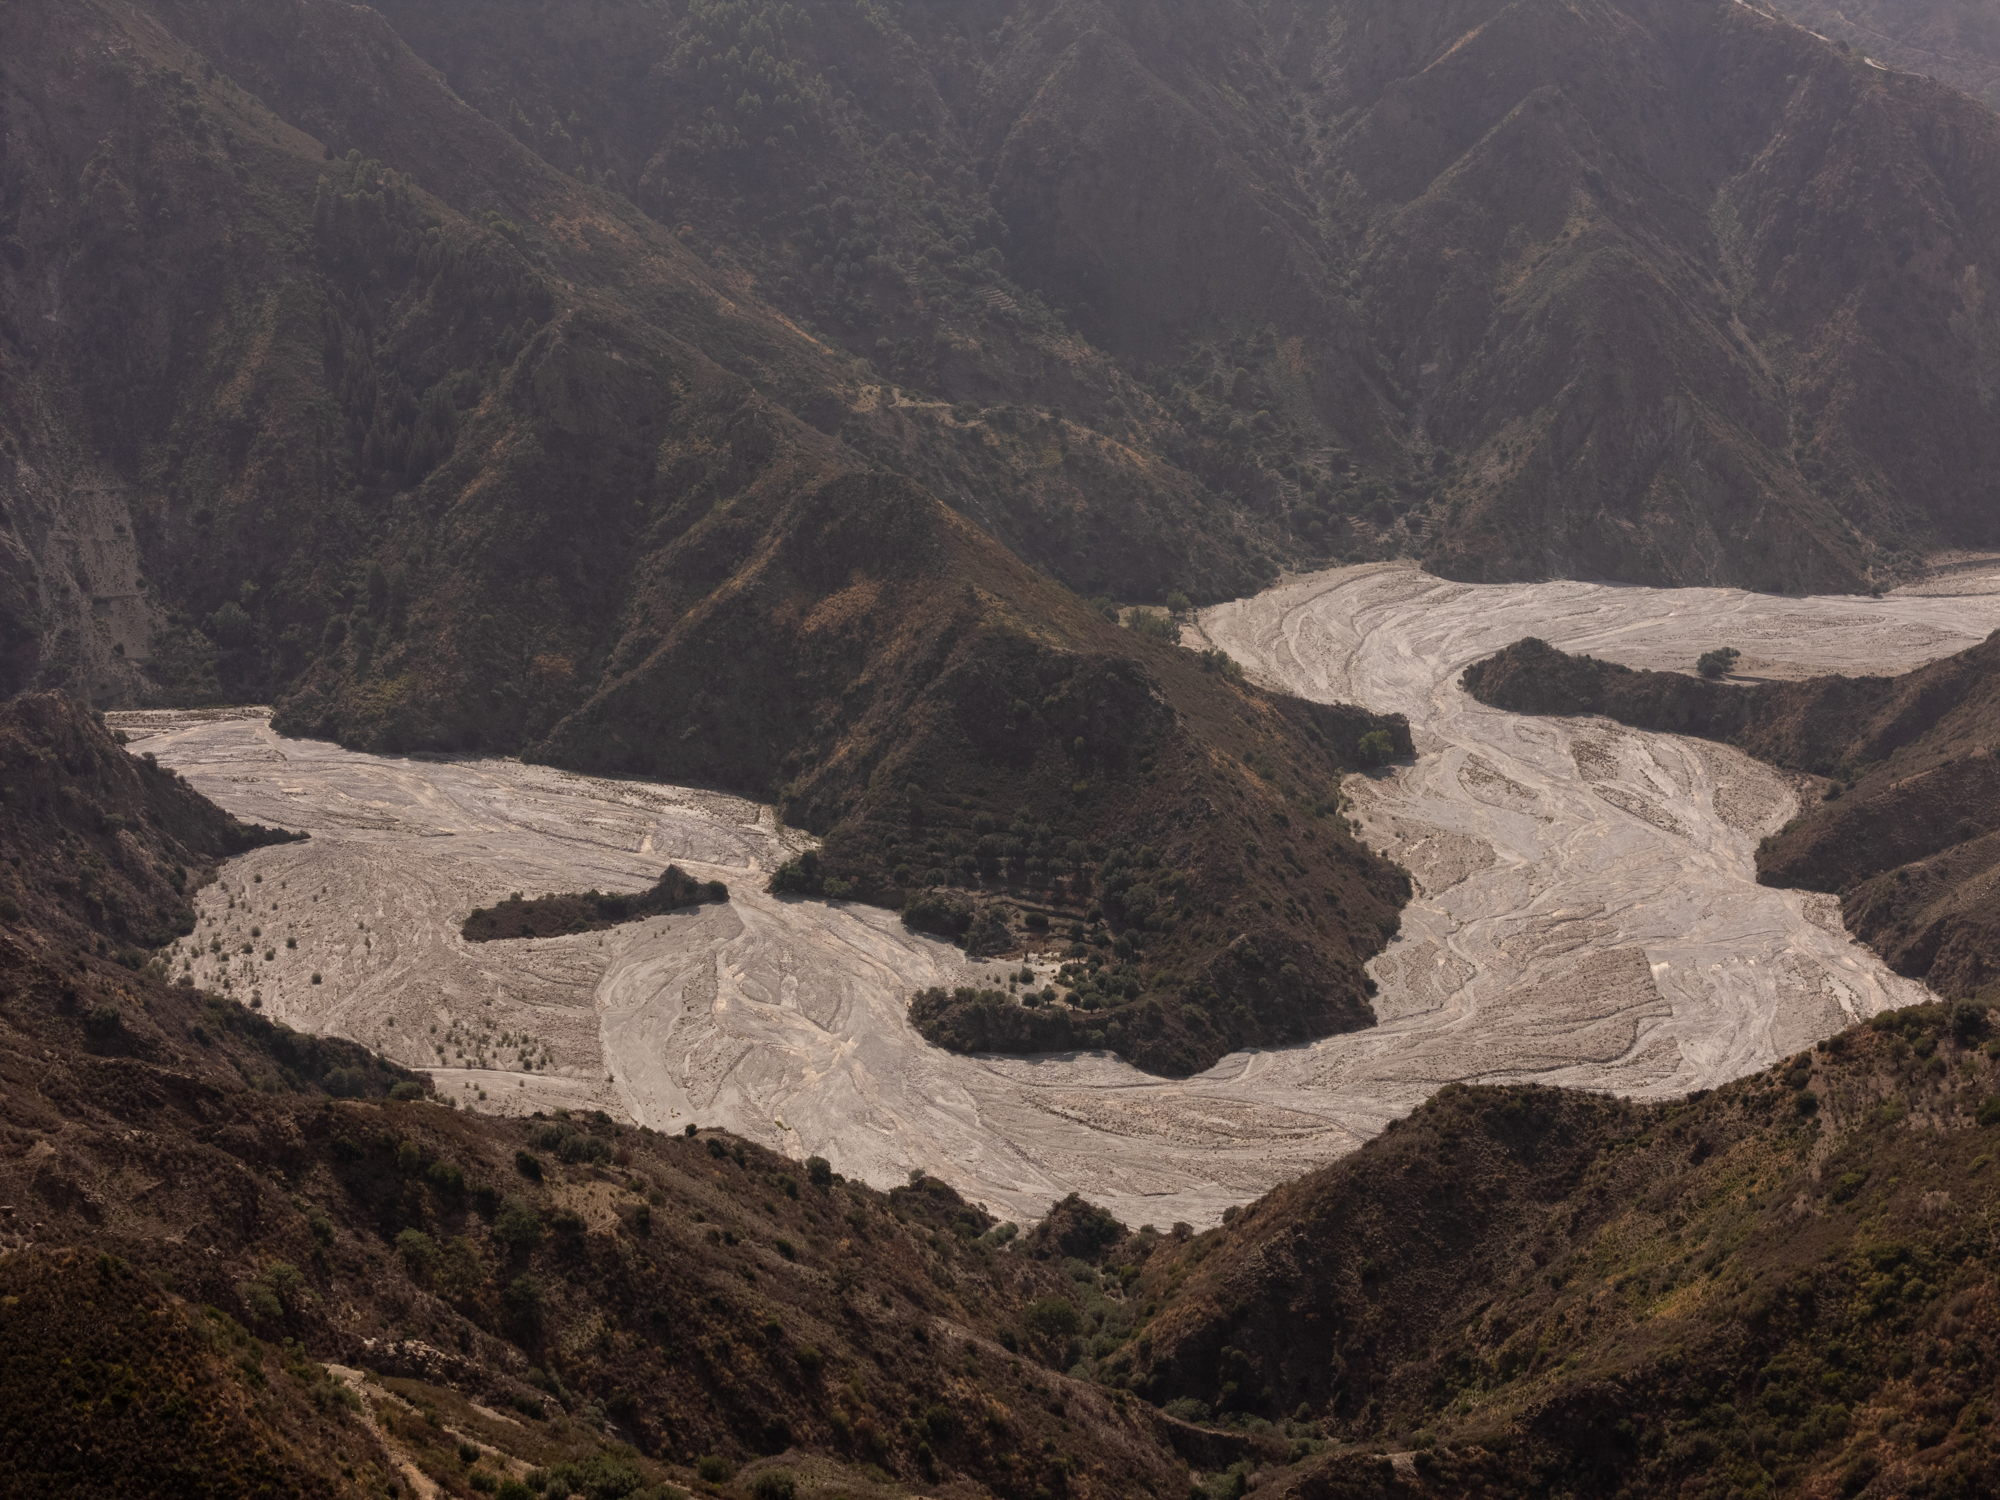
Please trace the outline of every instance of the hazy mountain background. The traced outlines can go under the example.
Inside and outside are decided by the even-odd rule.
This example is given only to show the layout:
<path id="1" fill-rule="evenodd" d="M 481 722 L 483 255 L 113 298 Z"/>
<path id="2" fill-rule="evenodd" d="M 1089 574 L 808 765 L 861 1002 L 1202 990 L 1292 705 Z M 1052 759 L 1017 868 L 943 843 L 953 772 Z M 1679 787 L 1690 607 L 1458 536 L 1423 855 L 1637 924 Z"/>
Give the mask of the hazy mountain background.
<path id="1" fill-rule="evenodd" d="M 1779 0 L 1770 8 L 1833 40 L 1845 42 L 1869 56 L 1900 69 L 1928 74 L 1994 106 L 2000 106 L 2000 12 L 1982 0 Z"/>

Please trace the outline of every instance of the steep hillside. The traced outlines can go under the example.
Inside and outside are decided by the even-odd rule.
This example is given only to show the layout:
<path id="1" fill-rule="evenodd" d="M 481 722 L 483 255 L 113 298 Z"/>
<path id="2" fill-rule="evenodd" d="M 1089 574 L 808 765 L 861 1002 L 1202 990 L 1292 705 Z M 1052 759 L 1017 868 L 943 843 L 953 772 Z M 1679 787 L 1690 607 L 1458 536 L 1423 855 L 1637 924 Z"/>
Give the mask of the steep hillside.
<path id="1" fill-rule="evenodd" d="M 1212 1412 L 1252 1432 L 1318 1427 L 1343 1446 L 1288 1490 L 1294 1495 L 1579 1493 L 1639 1495 L 1742 1492 L 1891 1495 L 1981 1493 L 2000 1471 L 1991 1400 L 2000 1282 L 1988 1225 L 1995 1206 L 1996 1062 L 1980 1006 L 1897 1012 L 1715 1093 L 1648 1107 L 1549 1090 L 1451 1088 L 1351 1158 L 1271 1193 L 1219 1231 L 1154 1248 L 1131 1284 L 1148 1317 L 1100 1368 L 1180 1413 Z M 1377 1453 L 1414 1450 L 1414 1466 L 1389 1471 Z"/>
<path id="2" fill-rule="evenodd" d="M 1774 0 L 1770 7 L 1823 35 L 1896 68 L 1931 75 L 1995 107 L 2000 107 L 2000 14 L 1981 0 Z"/>
<path id="3" fill-rule="evenodd" d="M 1187 1486 L 1170 1419 L 1063 1376 L 1084 1304 L 1115 1308 L 1119 1286 L 1085 1288 L 1058 1262 L 1005 1252 L 1013 1232 L 933 1179 L 882 1194 L 710 1132 L 661 1137 L 596 1117 L 498 1122 L 431 1102 L 423 1085 L 352 1046 L 297 1037 L 226 999 L 96 956 L 97 941 L 171 906 L 148 883 L 49 879 L 46 900 L 9 913 L 0 952 L 0 1323 L 7 1349 L 0 1483 L 10 1494 L 370 1494 L 580 1494 L 773 1493 L 767 1473 L 795 1474 L 795 1487 L 865 1494 L 1152 1494 Z M 126 758 L 84 709 L 43 696 L 7 705 L 9 858 L 36 872 L 93 867 L 102 847 L 52 816 L 13 817 L 48 801 L 25 751 L 39 751 L 54 797 L 117 821 L 126 864 L 242 834 L 176 779 Z"/>
<path id="4" fill-rule="evenodd" d="M 1480 701 L 1521 712 L 1600 713 L 1635 726 L 1719 738 L 1780 766 L 1832 779 L 1821 802 L 1760 846 L 1757 866 L 1765 883 L 1839 893 L 1849 930 L 1878 949 L 1893 967 L 1952 997 L 1987 994 L 2000 978 L 2000 917 L 1991 876 L 2000 863 L 2000 774 L 1992 753 L 2000 738 L 2000 637 L 1897 678 L 1828 678 L 1744 687 L 1567 656 L 1539 641 L 1524 641 L 1466 670 L 1464 685 Z"/>
<path id="5" fill-rule="evenodd" d="M 1025 389 L 1068 402 L 1289 530 L 1294 551 L 1348 555 L 1391 541 L 1457 577 L 1574 575 L 1837 590 L 1898 573 L 1907 548 L 1986 533 L 1996 469 L 1991 429 L 1993 161 L 2000 121 L 1924 79 L 1885 73 L 1798 28 L 1736 3 L 1514 4 L 1493 15 L 1442 0 L 1165 7 L 1142 0 L 870 6 L 863 21 L 766 5 L 665 7 L 644 14 L 528 1 L 387 0 L 383 11 L 468 100 L 551 160 L 620 187 L 649 212 L 724 241 L 780 303 L 895 378 L 961 402 L 1018 401 L 1024 365 L 1002 308 L 1032 292 L 1139 377 L 1109 401 L 1044 364 Z M 969 511 L 1031 556 L 1030 532 L 987 507 Z M 941 208 L 927 195 L 949 182 L 961 204 Z"/>
<path id="6" fill-rule="evenodd" d="M 291 720 L 430 743 L 531 747 L 644 653 L 663 606 L 686 611 L 747 567 L 748 538 L 786 532 L 785 500 L 842 484 L 911 484 L 1082 595 L 1216 598 L 1260 585 L 1282 560 L 1418 551 L 1455 576 L 1587 575 L 1837 589 L 1895 576 L 1915 547 L 1992 541 L 1995 161 L 2000 120 L 1940 86 L 1880 69 L 1731 0 L 1523 0 L 1491 18 L 1443 0 L 1161 7 L 1139 0 L 832 7 L 387 0 L 380 8 L 167 0 L 17 6 L 0 165 L 1 687 L 58 682 L 105 703 L 303 695 Z"/>

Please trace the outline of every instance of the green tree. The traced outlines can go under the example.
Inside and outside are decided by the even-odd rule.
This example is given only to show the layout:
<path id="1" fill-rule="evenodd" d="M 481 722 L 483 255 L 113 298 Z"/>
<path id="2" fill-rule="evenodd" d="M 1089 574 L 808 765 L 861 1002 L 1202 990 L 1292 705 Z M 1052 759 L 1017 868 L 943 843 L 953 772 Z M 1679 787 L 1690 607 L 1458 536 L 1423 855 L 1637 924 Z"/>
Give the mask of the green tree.
<path id="1" fill-rule="evenodd" d="M 1736 663 L 1740 658 L 1740 652 L 1734 648 L 1722 647 L 1701 654 L 1697 660 L 1697 669 L 1705 679 L 1719 679 L 1733 670 Z"/>
<path id="2" fill-rule="evenodd" d="M 494 1235 L 515 1252 L 529 1252 L 542 1241 L 544 1230 L 542 1222 L 535 1209 L 519 1197 L 510 1196 L 504 1201 L 493 1227 Z"/>
<path id="3" fill-rule="evenodd" d="M 396 1248 L 412 1278 L 424 1283 L 430 1280 L 437 1258 L 437 1247 L 429 1235 L 416 1228 L 406 1228 L 399 1233 L 395 1242 Z"/>
<path id="4" fill-rule="evenodd" d="M 1385 730 L 1371 730 L 1362 736 L 1357 744 L 1357 754 L 1364 765 L 1377 767 L 1395 759 L 1396 749 L 1392 736 Z"/>
<path id="5" fill-rule="evenodd" d="M 1073 1304 L 1063 1297 L 1052 1295 L 1040 1299 L 1029 1307 L 1024 1315 L 1024 1322 L 1028 1329 L 1039 1337 L 1052 1342 L 1073 1337 L 1080 1326 L 1077 1311 Z"/>

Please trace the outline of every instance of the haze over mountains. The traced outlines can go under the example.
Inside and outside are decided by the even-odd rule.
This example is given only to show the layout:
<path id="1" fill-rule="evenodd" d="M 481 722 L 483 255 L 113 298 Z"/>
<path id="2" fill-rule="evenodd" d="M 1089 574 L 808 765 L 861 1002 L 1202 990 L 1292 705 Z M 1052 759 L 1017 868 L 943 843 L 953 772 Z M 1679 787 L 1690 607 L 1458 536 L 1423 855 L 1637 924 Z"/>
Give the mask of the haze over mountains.
<path id="1" fill-rule="evenodd" d="M 1994 646 L 1977 603 L 1901 622 L 1904 676 L 1721 685 L 1518 645 L 1464 674 L 1437 662 L 1496 582 L 1577 625 L 1581 580 L 1854 596 L 1800 627 L 1866 633 L 1941 551 L 2000 546 L 2000 32 L 1969 0 L 950 0 L 13 0 L 0 65 L 0 1332 L 0 1487 L 14 1493 L 731 1497 L 1584 1494 L 1977 1495 L 1992 1487 L 1996 1197 Z M 757 884 L 755 993 L 719 939 L 622 1036 L 692 1111 L 666 1023 L 737 1003 L 819 1031 L 885 1139 L 927 1112 L 971 1155 L 1067 1109 L 1076 1139 L 1330 1140 L 1309 1089 L 1433 1099 L 1348 1157 L 1283 1186 L 1220 1163 L 1204 1201 L 1242 1204 L 1201 1232 L 1124 1148 L 1120 1190 L 1162 1206 L 1136 1230 L 1071 1194 L 1023 1233 L 926 1170 L 867 1186 L 854 1162 L 771 1152 L 704 1115 L 657 1130 L 599 1112 L 629 1051 L 551 1048 L 536 993 L 501 995 L 508 973 L 638 904 L 605 891 L 477 895 L 520 929 L 474 950 L 435 886 L 309 878 L 331 840 L 299 842 L 273 891 L 226 860 L 291 833 L 243 824 L 106 721 L 104 709 L 259 704 L 229 744 L 272 807 L 394 828 L 380 757 L 403 757 L 394 796 L 435 807 L 432 758 L 509 756 L 632 783 L 599 842 L 657 872 L 647 780 L 742 793 L 771 862 L 700 869 L 703 920 L 740 921 L 715 873 Z M 480 1110 L 501 1064 L 561 1097 L 573 1052 L 592 1091 L 529 1121 L 446 1109 L 433 1076 L 273 1022 L 262 985 L 288 975 L 287 1016 L 368 988 L 392 922 L 461 963 L 450 995 L 404 972 L 371 1045 L 439 1067 Z M 865 1027 L 845 985 L 891 999 L 899 1047 L 861 1053 L 797 1003 L 805 902 L 874 905 L 815 1004 Z M 1285 574 L 1388 559 L 1353 597 L 1418 599 L 1357 665 L 1364 610 L 1289 608 Z M 1703 865 L 1701 882 L 1579 890 L 1582 838 Z M 974 1112 L 925 1068 L 870 1096 L 868 1067 L 934 1047 L 1008 1075 Z M 873 942 L 1006 969 L 903 996 Z M 1650 1104 L 1523 1083 L 1568 1058 L 1578 1088 L 1674 1088 L 1759 1068 L 1714 1091 Z M 309 805 L 279 735 L 344 746 Z M 1229 656 L 1217 605 L 1254 595 L 1261 662 Z M 1239 1089 L 1160 1107 L 1145 1086 L 1233 1067 Z M 495 835 L 467 789 L 420 836 Z M 1643 734 L 1552 734 L 1545 712 L 1619 716 Z M 701 1109 L 755 1104 L 784 1138 L 778 1093 L 712 1087 Z M 1340 1032 L 1341 1068 L 1256 1070 Z M 1946 996 L 1831 1035 L 1920 980 Z M 724 1079 L 758 1049 L 696 1027 Z M 586 983 L 563 1021 L 581 1037 L 607 1008 Z M 1670 928 L 1743 951 L 1662 954 Z M 1448 742 L 1441 704 L 1494 721 Z M 1420 880 L 1424 940 L 1398 942 Z"/>
<path id="2" fill-rule="evenodd" d="M 1979 0 L 1781 0 L 1773 8 L 1817 32 L 1900 69 L 1929 74 L 1991 105 L 2000 105 L 2000 15 Z"/>

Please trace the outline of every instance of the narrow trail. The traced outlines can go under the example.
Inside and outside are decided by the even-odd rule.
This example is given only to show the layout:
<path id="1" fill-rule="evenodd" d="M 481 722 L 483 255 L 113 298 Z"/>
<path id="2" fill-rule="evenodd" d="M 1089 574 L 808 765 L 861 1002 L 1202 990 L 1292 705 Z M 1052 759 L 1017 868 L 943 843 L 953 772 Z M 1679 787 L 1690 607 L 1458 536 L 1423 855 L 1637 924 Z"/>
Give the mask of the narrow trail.
<path id="1" fill-rule="evenodd" d="M 1233 1055 L 1193 1080 L 1153 1079 L 1106 1055 L 966 1059 L 932 1050 L 907 1024 L 909 993 L 998 973 L 872 909 L 772 897 L 761 887 L 796 844 L 762 806 L 712 792 L 566 773 L 499 759 L 369 756 L 275 736 L 258 712 L 119 714 L 118 726 L 238 817 L 310 830 L 311 842 L 253 851 L 201 894 L 192 972 L 300 1029 L 344 1035 L 433 1074 L 441 1091 L 484 1111 L 600 1107 L 664 1130 L 710 1123 L 886 1187 L 922 1166 L 1008 1217 L 1027 1219 L 1076 1190 L 1133 1223 L 1212 1222 L 1224 1209 L 1352 1148 L 1448 1081 L 1530 1079 L 1645 1095 L 1697 1088 L 1769 1062 L 1859 1017 L 1922 993 L 1847 940 L 1827 899 L 1755 885 L 1753 847 L 1795 809 L 1784 779 L 1729 749 L 1592 721 L 1517 718 L 1473 704 L 1455 684 L 1463 665 L 1526 634 L 1640 666 L 1682 667 L 1712 645 L 1737 645 L 1750 672 L 1899 671 L 1970 644 L 2000 624 L 2000 574 L 1955 581 L 1953 596 L 1797 600 L 1710 590 L 1672 592 L 1566 583 L 1475 589 L 1388 564 L 1320 574 L 1205 613 L 1201 627 L 1257 675 L 1297 693 L 1409 714 L 1420 753 L 1415 762 L 1348 783 L 1366 838 L 1408 866 L 1419 885 L 1400 936 L 1376 962 L 1378 1027 L 1308 1045 Z M 469 945 L 457 933 L 465 913 L 513 892 L 642 888 L 669 862 L 731 883 L 731 903 L 564 939 Z"/>

